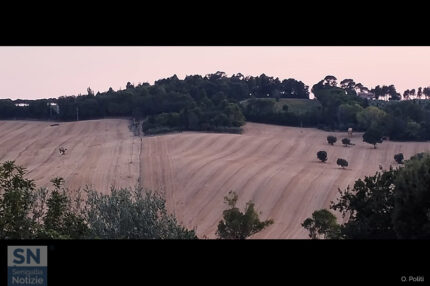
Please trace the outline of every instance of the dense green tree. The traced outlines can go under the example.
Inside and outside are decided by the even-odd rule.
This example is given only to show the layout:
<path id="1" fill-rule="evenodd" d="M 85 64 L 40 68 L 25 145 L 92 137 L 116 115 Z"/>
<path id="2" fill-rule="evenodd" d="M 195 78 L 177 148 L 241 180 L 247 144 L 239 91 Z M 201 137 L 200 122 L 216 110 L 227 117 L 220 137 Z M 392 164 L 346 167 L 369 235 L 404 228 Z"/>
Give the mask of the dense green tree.
<path id="1" fill-rule="evenodd" d="M 368 103 L 366 99 L 356 96 L 355 88 L 349 89 L 345 89 L 341 87 L 337 87 L 332 78 L 330 75 L 313 86 L 312 91 L 317 99 L 322 103 L 322 112 L 321 123 L 330 129 L 346 129 L 351 123 L 355 123 L 356 119 L 350 115 L 358 112 L 356 104 L 362 107 L 366 107 Z M 343 82 L 344 87 L 348 87 L 348 84 L 352 86 L 352 82 L 346 81 L 348 82 Z"/>
<path id="2" fill-rule="evenodd" d="M 7 161 L 0 165 L 0 239 L 28 239 L 33 238 L 35 233 L 37 230 L 37 226 L 31 217 L 33 198 L 33 192 L 35 189 L 35 185 L 33 181 L 24 177 L 26 170 L 25 168 L 15 165 L 14 161 Z"/>
<path id="3" fill-rule="evenodd" d="M 382 88 L 378 85 L 376 87 L 370 90 L 370 92 L 371 92 L 376 96 L 374 97 L 378 100 L 381 97 L 383 96 Z"/>
<path id="4" fill-rule="evenodd" d="M 389 100 L 401 100 L 401 98 L 400 93 L 397 92 L 394 86 L 395 85 L 390 85 L 388 91 L 389 96 Z"/>
<path id="5" fill-rule="evenodd" d="M 348 147 L 348 145 L 351 145 L 350 139 L 348 138 L 343 138 L 342 141 L 342 145 L 343 143 L 345 147 Z"/>
<path id="6" fill-rule="evenodd" d="M 341 166 L 343 169 L 348 166 L 348 161 L 344 159 L 340 158 L 338 158 L 336 164 L 337 162 L 337 165 Z"/>
<path id="7" fill-rule="evenodd" d="M 337 86 L 337 79 L 336 77 L 331 75 L 327 75 L 324 79 L 323 85 L 324 84 L 326 86 L 333 86 L 331 87 Z"/>
<path id="8" fill-rule="evenodd" d="M 81 120 L 85 120 L 94 118 L 95 116 L 99 116 L 100 114 L 99 105 L 96 99 L 94 98 L 88 98 L 81 101 L 77 104 L 79 108 L 79 116 Z"/>
<path id="9" fill-rule="evenodd" d="M 16 107 L 14 102 L 12 100 L 8 99 L 0 99 L 0 119 L 7 119 L 15 117 L 20 107 Z"/>
<path id="10" fill-rule="evenodd" d="M 409 90 L 405 90 L 403 94 L 403 98 L 407 100 L 410 98 L 410 90 L 408 89 Z"/>
<path id="11" fill-rule="evenodd" d="M 130 89 L 134 88 L 134 85 L 129 82 L 127 82 L 126 87 L 126 89 Z"/>
<path id="12" fill-rule="evenodd" d="M 394 181 L 395 189 L 394 198 L 393 223 L 395 232 L 400 239 L 430 239 L 430 154 L 427 153 L 410 159 L 405 163 L 405 167 L 400 169 Z"/>
<path id="13" fill-rule="evenodd" d="M 86 218 L 91 231 L 90 237 L 105 239 L 193 239 L 197 238 L 193 230 L 188 230 L 179 224 L 174 216 L 167 213 L 165 200 L 160 194 L 144 190 L 141 186 L 134 189 L 118 189 L 112 188 L 110 194 L 103 194 L 99 192 L 90 190 L 86 190 L 88 198 L 86 205 L 87 209 Z"/>
<path id="14" fill-rule="evenodd" d="M 422 87 L 419 87 L 417 93 L 418 100 L 419 99 L 421 99 L 423 93 L 422 92 Z"/>
<path id="15" fill-rule="evenodd" d="M 330 211 L 325 209 L 321 209 L 312 213 L 312 218 L 307 218 L 302 224 L 303 227 L 309 231 L 309 237 L 312 239 L 341 239 L 341 229 L 339 224 L 337 223 L 336 218 Z"/>
<path id="16" fill-rule="evenodd" d="M 66 191 L 62 186 L 64 182 L 63 178 L 58 177 L 51 180 L 54 186 L 54 190 L 51 191 L 46 203 L 47 207 L 47 211 L 43 220 L 43 227 L 38 234 L 38 238 L 63 238 L 80 239 L 88 237 L 90 231 L 84 217 L 78 213 L 73 212 L 72 203 L 69 197 L 67 196 Z"/>
<path id="17" fill-rule="evenodd" d="M 380 169 L 374 176 L 368 176 L 355 182 L 352 188 L 348 186 L 345 190 L 339 190 L 340 194 L 336 202 L 331 203 L 330 208 L 341 213 L 345 221 L 340 227 L 340 237 L 348 239 L 426 239 L 430 238 L 430 219 L 428 207 L 430 202 L 430 153 L 418 153 L 407 160 L 404 167 L 400 166 L 396 169 L 391 167 L 387 170 Z M 315 237 L 317 233 L 313 223 L 316 219 L 308 218 L 305 227 L 311 231 L 310 236 Z"/>
<path id="18" fill-rule="evenodd" d="M 64 190 L 62 194 L 59 190 L 63 179 L 57 178 L 53 180 L 55 190 L 51 192 L 46 189 L 37 189 L 33 181 L 25 178 L 26 169 L 18 166 L 12 161 L 7 161 L 0 166 L 0 192 L 1 196 L 0 201 L 0 237 L 4 239 L 22 239 L 45 238 L 85 238 L 88 229 L 83 218 L 72 211 L 67 197 Z"/>
<path id="19" fill-rule="evenodd" d="M 356 88 L 356 84 L 353 79 L 345 79 L 340 82 L 341 88 L 342 88 L 346 91 L 347 95 L 351 95 L 356 96 L 357 94 L 355 90 Z M 362 85 L 358 87 L 360 88 L 363 89 Z"/>
<path id="20" fill-rule="evenodd" d="M 228 121 L 226 125 L 228 126 L 233 125 L 231 126 L 239 127 L 245 124 L 245 118 L 237 104 L 231 103 L 227 103 L 224 108 L 222 114 L 225 114 L 228 119 Z"/>
<path id="21" fill-rule="evenodd" d="M 275 104 L 272 100 L 263 100 L 251 99 L 247 104 L 246 108 L 247 110 L 247 114 L 251 116 L 262 116 L 270 114 L 274 112 L 274 108 Z"/>
<path id="22" fill-rule="evenodd" d="M 377 107 L 373 106 L 368 106 L 370 107 L 367 107 L 361 111 L 356 113 L 356 117 L 358 125 L 358 128 L 362 130 L 366 130 L 372 127 L 378 127 L 382 125 L 384 120 L 387 115 L 387 113 Z"/>
<path id="23" fill-rule="evenodd" d="M 375 128 L 369 128 L 363 135 L 363 141 L 372 145 L 374 145 L 374 149 L 376 149 L 376 144 L 378 143 L 382 143 L 382 132 L 379 130 Z"/>
<path id="24" fill-rule="evenodd" d="M 303 82 L 292 79 L 290 78 L 282 81 L 278 90 L 281 97 L 294 98 L 303 98 L 308 99 L 309 97 L 309 93 L 308 88 L 310 88 L 303 83 Z"/>
<path id="25" fill-rule="evenodd" d="M 408 120 L 406 125 L 405 136 L 408 138 L 419 140 L 426 134 L 422 134 L 422 132 L 421 125 L 418 123 L 412 120 Z"/>
<path id="26" fill-rule="evenodd" d="M 396 117 L 400 118 L 404 121 L 412 120 L 417 122 L 421 122 L 423 120 L 424 110 L 420 105 L 415 103 L 412 101 L 404 101 L 400 102 L 396 102 L 387 104 L 383 107 L 384 111 L 385 112 L 391 114 Z"/>
<path id="27" fill-rule="evenodd" d="M 373 89 L 370 91 L 374 93 L 376 98 L 378 99 L 381 97 L 391 100 L 401 100 L 400 95 L 396 90 L 395 86 L 393 85 L 388 86 L 384 85 L 382 87 L 378 85 Z"/>
<path id="28" fill-rule="evenodd" d="M 50 109 L 48 100 L 44 99 L 40 100 L 38 100 L 30 101 L 27 111 L 28 111 L 28 115 L 27 115 L 29 118 L 34 117 L 32 118 L 49 119 L 50 117 Z"/>
<path id="29" fill-rule="evenodd" d="M 351 89 L 355 87 L 355 83 L 353 79 L 345 79 L 340 82 L 341 87 L 345 89 Z"/>
<path id="30" fill-rule="evenodd" d="M 356 103 L 352 104 L 343 104 L 339 105 L 338 110 L 338 120 L 342 128 L 340 129 L 355 128 L 357 125 L 357 114 L 363 111 L 363 107 Z"/>
<path id="31" fill-rule="evenodd" d="M 237 194 L 231 191 L 224 199 L 229 208 L 223 212 L 223 219 L 219 222 L 217 231 L 216 233 L 219 238 L 224 239 L 245 239 L 259 232 L 268 226 L 273 224 L 273 220 L 269 219 L 270 220 L 260 221 L 259 216 L 256 210 L 255 211 L 254 203 L 250 202 L 247 203 L 244 212 L 241 212 L 236 206 L 238 198 Z"/>
<path id="32" fill-rule="evenodd" d="M 336 203 L 332 202 L 330 208 L 341 213 L 348 221 L 341 226 L 342 236 L 349 239 L 391 239 L 396 238 L 392 222 L 392 213 L 394 206 L 394 198 L 393 196 L 395 187 L 393 183 L 397 173 L 397 170 L 390 168 L 389 170 L 377 172 L 374 176 L 367 176 L 363 179 L 357 180 L 352 188 L 348 187 L 344 190 L 339 190 L 340 195 Z"/>
<path id="33" fill-rule="evenodd" d="M 317 158 L 324 163 L 327 161 L 327 152 L 325 151 L 318 151 L 317 154 Z"/>
<path id="34" fill-rule="evenodd" d="M 337 141 L 337 137 L 330 135 L 328 136 L 327 137 L 327 142 L 331 145 L 332 145 Z"/>
<path id="35" fill-rule="evenodd" d="M 420 104 L 420 101 L 410 100 L 411 101 L 391 102 L 381 106 L 387 115 L 376 127 L 382 131 L 384 135 L 389 136 L 391 140 L 426 140 L 430 139 L 430 133 L 426 133 L 430 118 L 430 113 L 426 108 L 427 104 Z"/>
<path id="36" fill-rule="evenodd" d="M 423 92 L 422 92 L 424 95 L 426 99 L 430 98 L 430 87 L 425 87 L 424 89 L 423 87 Z"/>
<path id="37" fill-rule="evenodd" d="M 388 136 L 393 140 L 430 140 L 430 105 L 422 101 L 398 101 L 399 95 L 393 85 L 376 86 L 373 90 L 376 98 L 390 99 L 390 101 L 368 100 L 356 95 L 357 91 L 369 91 L 360 83 L 355 83 L 353 79 L 343 79 L 338 87 L 336 76 L 329 75 L 311 87 L 316 99 L 304 101 L 306 104 L 298 108 L 294 101 L 286 107 L 284 99 L 296 98 L 309 99 L 308 87 L 302 82 L 291 78 L 282 80 L 263 74 L 259 76 L 245 76 L 238 73 L 230 77 L 221 71 L 203 77 L 199 75 L 186 76 L 182 81 L 176 75 L 155 81 L 153 85 L 146 83 L 132 84 L 128 82 L 125 89 L 115 91 L 110 87 L 108 91 L 95 94 L 89 87 L 85 95 L 62 96 L 57 99 L 25 100 L 0 100 L 0 119 L 19 119 L 28 118 L 71 121 L 110 117 L 131 117 L 136 120 L 148 122 L 151 115 L 151 126 L 147 125 L 145 134 L 184 130 L 229 132 L 240 133 L 245 120 L 265 123 L 307 127 L 316 127 L 329 131 L 344 131 L 349 127 L 363 132 L 372 127 L 381 130 L 384 136 Z M 181 114 L 181 120 L 172 120 L 176 125 L 164 125 L 158 122 L 158 115 L 163 113 Z M 427 99 L 430 94 L 430 87 L 418 88 L 417 96 L 424 94 Z M 413 97 L 415 89 L 410 89 L 408 95 Z M 57 104 L 58 108 L 54 108 L 49 104 Z M 314 106 L 318 101 L 317 108 L 307 106 Z"/>
<path id="38" fill-rule="evenodd" d="M 365 91 L 368 92 L 368 88 L 363 86 L 363 84 L 361 83 L 356 83 L 354 87 L 356 91 L 357 91 L 357 90 L 361 92 Z"/>
<path id="39" fill-rule="evenodd" d="M 158 194 L 145 191 L 141 188 L 132 189 L 112 189 L 112 193 L 106 195 L 90 189 L 84 189 L 85 194 L 72 192 L 63 187 L 64 179 L 55 177 L 52 181 L 54 189 L 41 188 L 37 189 L 33 181 L 25 178 L 26 170 L 10 160 L 0 165 L 0 239 L 66 239 L 103 238 L 107 239 L 128 238 L 163 239 L 188 239 L 197 238 L 193 230 L 189 230 L 178 224 L 174 216 L 167 213 L 164 198 Z"/>

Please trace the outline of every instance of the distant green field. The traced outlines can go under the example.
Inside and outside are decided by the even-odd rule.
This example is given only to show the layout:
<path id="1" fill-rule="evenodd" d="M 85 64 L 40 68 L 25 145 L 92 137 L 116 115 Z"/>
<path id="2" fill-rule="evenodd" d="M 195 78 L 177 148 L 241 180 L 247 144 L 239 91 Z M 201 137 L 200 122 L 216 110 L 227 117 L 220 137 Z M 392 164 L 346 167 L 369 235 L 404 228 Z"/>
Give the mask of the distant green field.
<path id="1" fill-rule="evenodd" d="M 275 103 L 275 111 L 277 112 L 281 112 L 284 105 L 288 105 L 288 111 L 297 114 L 301 114 L 305 113 L 309 111 L 311 112 L 315 110 L 318 110 L 322 106 L 320 102 L 316 100 L 307 99 L 291 98 L 283 98 L 278 101 L 280 102 L 276 102 L 276 99 L 271 98 L 265 99 L 267 98 L 258 98 L 258 100 L 263 100 L 274 101 Z M 245 107 L 248 100 L 244 101 L 240 103 Z"/>

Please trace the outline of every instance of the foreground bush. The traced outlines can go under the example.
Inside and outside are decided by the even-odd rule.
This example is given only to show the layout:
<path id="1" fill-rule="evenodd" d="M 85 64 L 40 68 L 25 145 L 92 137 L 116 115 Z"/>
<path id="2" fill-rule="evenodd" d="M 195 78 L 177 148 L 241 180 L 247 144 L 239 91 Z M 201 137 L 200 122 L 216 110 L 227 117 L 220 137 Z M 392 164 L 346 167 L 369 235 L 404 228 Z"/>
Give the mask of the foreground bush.
<path id="1" fill-rule="evenodd" d="M 66 196 L 66 192 L 61 186 L 63 180 L 60 178 L 55 178 L 52 182 L 54 186 L 52 190 L 44 188 L 37 189 L 33 181 L 25 178 L 26 169 L 17 165 L 12 161 L 8 161 L 0 165 L 0 239 L 22 239 L 45 238 L 83 238 L 87 236 L 89 232 L 84 217 L 80 215 L 79 211 L 74 211 L 72 200 Z"/>
<path id="2" fill-rule="evenodd" d="M 87 191 L 88 195 L 87 202 L 87 219 L 91 232 L 92 238 L 113 239 L 192 239 L 197 238 L 193 230 L 190 231 L 179 225 L 173 215 L 168 215 L 164 199 L 160 194 L 143 190 L 142 188 L 137 187 L 134 189 L 111 189 L 111 193 L 106 195 L 91 190 Z"/>
<path id="3" fill-rule="evenodd" d="M 37 230 L 37 225 L 35 222 L 37 216 L 34 212 L 33 206 L 35 185 L 33 181 L 25 178 L 24 179 L 25 169 L 15 165 L 13 161 L 8 161 L 0 165 L 0 239 L 26 239 L 34 237 Z"/>
<path id="4" fill-rule="evenodd" d="M 105 195 L 89 189 L 75 192 L 71 192 L 63 187 L 64 180 L 60 178 L 52 179 L 54 189 L 41 188 L 37 189 L 33 181 L 25 178 L 26 170 L 11 161 L 0 164 L 0 239 L 83 239 L 92 238 L 115 239 L 188 239 L 197 238 L 194 231 L 190 231 L 178 224 L 174 216 L 167 213 L 164 198 L 159 194 L 143 190 L 142 188 L 128 189 L 112 189 L 110 194 Z"/>
<path id="5" fill-rule="evenodd" d="M 312 239 L 318 239 L 322 238 L 329 239 L 336 239 L 340 238 L 340 225 L 336 221 L 336 217 L 329 211 L 325 209 L 321 209 L 321 210 L 313 212 L 312 218 L 307 218 L 302 224 L 303 227 L 309 231 L 309 237 Z"/>
<path id="6" fill-rule="evenodd" d="M 430 154 L 420 153 L 405 161 L 405 166 L 400 166 L 395 169 L 391 167 L 387 170 L 380 170 L 373 176 L 368 176 L 355 182 L 352 188 L 348 186 L 346 190 L 341 191 L 337 202 L 332 202 L 330 208 L 341 213 L 346 222 L 340 226 L 340 237 L 347 239 L 430 239 L 430 214 L 429 210 L 430 200 Z M 321 219 L 317 220 L 314 215 L 302 224 L 310 233 L 310 238 L 317 238 L 317 234 L 329 234 L 338 229 L 334 220 L 327 213 Z"/>
<path id="7" fill-rule="evenodd" d="M 407 239 L 430 239 L 430 153 L 426 154 L 421 154 L 406 161 L 404 168 L 400 168 L 398 173 L 394 181 L 395 188 L 394 197 L 394 207 L 392 217 L 393 226 L 398 238 Z"/>
<path id="8" fill-rule="evenodd" d="M 236 206 L 238 196 L 235 192 L 230 191 L 228 195 L 224 199 L 229 208 L 223 212 L 223 219 L 219 222 L 217 231 L 216 233 L 219 238 L 224 239 L 245 239 L 261 231 L 269 225 L 273 224 L 273 220 L 271 219 L 264 221 L 260 221 L 258 214 L 254 207 L 254 202 L 248 202 L 243 213 Z"/>

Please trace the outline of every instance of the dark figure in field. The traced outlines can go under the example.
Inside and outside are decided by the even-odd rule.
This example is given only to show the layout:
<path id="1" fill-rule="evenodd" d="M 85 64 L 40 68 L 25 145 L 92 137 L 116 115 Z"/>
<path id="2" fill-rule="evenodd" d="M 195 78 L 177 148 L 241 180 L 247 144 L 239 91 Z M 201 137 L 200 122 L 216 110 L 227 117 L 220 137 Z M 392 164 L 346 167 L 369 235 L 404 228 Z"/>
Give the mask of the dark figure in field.
<path id="1" fill-rule="evenodd" d="M 60 155 L 65 155 L 65 151 L 66 153 L 67 148 L 61 147 L 59 149 Z"/>
<path id="2" fill-rule="evenodd" d="M 399 153 L 395 155 L 394 156 L 395 161 L 399 164 L 403 164 L 404 157 L 403 153 Z"/>

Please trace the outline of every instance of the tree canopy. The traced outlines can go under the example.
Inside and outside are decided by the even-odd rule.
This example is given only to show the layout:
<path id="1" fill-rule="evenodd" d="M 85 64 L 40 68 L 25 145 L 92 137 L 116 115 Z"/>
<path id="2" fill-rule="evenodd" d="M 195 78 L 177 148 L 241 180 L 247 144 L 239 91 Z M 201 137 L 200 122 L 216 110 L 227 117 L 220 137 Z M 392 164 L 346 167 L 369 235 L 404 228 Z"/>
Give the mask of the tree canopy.
<path id="1" fill-rule="evenodd" d="M 236 206 L 238 198 L 237 194 L 231 191 L 225 198 L 225 202 L 229 208 L 223 212 L 223 219 L 219 222 L 217 231 L 216 233 L 219 238 L 224 239 L 245 239 L 259 232 L 268 226 L 273 224 L 273 220 L 269 219 L 264 221 L 260 221 L 259 216 L 256 210 L 253 202 L 248 202 L 245 208 L 243 213 Z"/>
<path id="2" fill-rule="evenodd" d="M 327 152 L 325 151 L 318 151 L 317 153 L 317 157 L 321 162 L 325 163 L 327 160 Z"/>
<path id="3" fill-rule="evenodd" d="M 381 169 L 372 176 L 367 176 L 363 179 L 358 179 L 352 187 L 348 186 L 345 190 L 339 190 L 340 195 L 336 202 L 331 202 L 330 209 L 339 212 L 346 221 L 339 226 L 339 237 L 346 239 L 430 239 L 430 217 L 429 213 L 430 197 L 430 153 L 419 153 L 407 160 L 404 166 L 400 166 L 386 170 Z M 312 218 L 308 218 L 302 225 L 308 230 L 311 238 L 315 238 L 319 235 L 333 228 L 337 229 L 335 221 L 327 212 L 318 211 L 313 214 Z M 316 214 L 322 214 L 322 223 L 317 224 Z"/>
<path id="4" fill-rule="evenodd" d="M 197 238 L 194 231 L 186 229 L 177 222 L 175 217 L 167 213 L 164 198 L 160 195 L 138 187 L 134 189 L 111 189 L 111 194 L 103 194 L 94 190 L 86 189 L 81 193 L 75 193 L 63 187 L 64 179 L 58 177 L 51 180 L 54 189 L 37 188 L 33 181 L 25 177 L 27 172 L 25 168 L 18 166 L 12 160 L 0 164 L 0 239 L 140 239 L 192 239 Z"/>
<path id="5" fill-rule="evenodd" d="M 172 131 L 190 130 L 240 133 L 242 125 L 247 121 L 305 127 L 315 127 L 329 131 L 345 131 L 349 128 L 363 132 L 375 127 L 392 140 L 430 140 L 430 87 L 421 87 L 405 90 L 402 101 L 394 85 L 379 85 L 370 89 L 350 78 L 338 79 L 333 75 L 328 75 L 312 86 L 311 90 L 316 99 L 309 99 L 309 87 L 302 82 L 293 78 L 281 79 L 263 74 L 256 76 L 245 76 L 239 73 L 228 76 L 221 71 L 205 75 L 189 75 L 180 80 L 176 75 L 158 80 L 154 84 L 126 82 L 126 89 L 116 90 L 110 88 L 104 92 L 95 92 L 88 86 L 86 94 L 35 100 L 20 100 L 0 99 L 0 119 L 32 119 L 69 121 L 113 117 L 131 117 L 142 122 L 141 129 L 145 134 L 154 134 Z"/>
<path id="6" fill-rule="evenodd" d="M 382 143 L 382 135 L 383 133 L 379 130 L 375 128 L 369 128 L 363 135 L 363 141 L 372 145 L 374 145 L 375 150 L 376 148 L 376 144 L 378 143 Z"/>
<path id="7" fill-rule="evenodd" d="M 321 209 L 312 213 L 312 218 L 307 218 L 302 224 L 303 227 L 309 231 L 309 237 L 312 239 L 339 239 L 341 234 L 340 231 L 340 225 L 337 223 L 336 218 L 330 211 L 325 209 Z"/>

